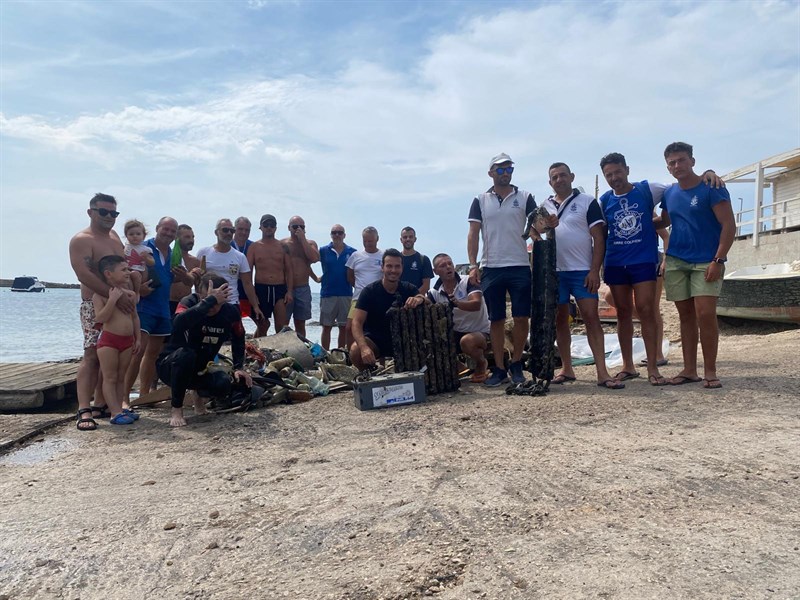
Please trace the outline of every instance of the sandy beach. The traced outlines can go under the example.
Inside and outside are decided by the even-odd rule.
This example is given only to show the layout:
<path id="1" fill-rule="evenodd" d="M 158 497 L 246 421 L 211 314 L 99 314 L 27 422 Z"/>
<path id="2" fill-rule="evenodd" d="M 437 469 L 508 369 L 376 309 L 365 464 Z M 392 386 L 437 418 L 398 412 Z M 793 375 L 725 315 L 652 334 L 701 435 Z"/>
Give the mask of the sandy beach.
<path id="1" fill-rule="evenodd" d="M 196 598 L 412 599 L 417 598 L 797 598 L 800 593 L 800 431 L 797 365 L 800 331 L 776 325 L 723 326 L 720 350 L 721 390 L 703 390 L 700 384 L 658 388 L 649 386 L 644 375 L 617 393 L 594 386 L 593 367 L 578 367 L 579 382 L 556 387 L 544 398 L 515 397 L 467 383 L 458 394 L 437 396 L 422 405 L 361 413 L 347 392 L 296 405 L 282 405 L 243 414 L 189 417 L 190 426 L 176 431 L 166 427 L 167 408 L 147 409 L 136 426 L 114 428 L 104 423 L 96 434 L 79 433 L 72 422 L 51 429 L 23 447 L 0 456 L 0 598 L 85 599 Z M 674 308 L 665 306 L 667 337 L 678 339 Z M 664 375 L 676 374 L 681 365 L 679 348 L 673 347 Z M 0 422 L 6 430 L 16 417 L 2 414 Z"/>

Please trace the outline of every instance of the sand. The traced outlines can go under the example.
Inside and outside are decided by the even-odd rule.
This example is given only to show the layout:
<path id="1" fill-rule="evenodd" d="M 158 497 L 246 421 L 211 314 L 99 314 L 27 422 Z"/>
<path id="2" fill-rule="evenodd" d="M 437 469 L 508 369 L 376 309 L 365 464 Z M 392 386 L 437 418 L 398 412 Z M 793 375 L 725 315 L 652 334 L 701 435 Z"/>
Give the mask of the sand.
<path id="1" fill-rule="evenodd" d="M 712 392 L 697 385 L 655 388 L 642 377 L 617 393 L 595 387 L 592 367 L 578 367 L 579 382 L 558 386 L 545 398 L 512 397 L 474 385 L 416 406 L 359 413 L 349 393 L 239 414 L 189 418 L 190 426 L 177 430 L 166 428 L 167 409 L 146 410 L 136 426 L 113 428 L 106 423 L 94 434 L 79 433 L 72 423 L 52 429 L 27 446 L 0 458 L 0 598 L 86 599 L 257 598 L 361 599 L 444 598 L 797 598 L 800 594 L 800 417 L 796 355 L 800 349 L 800 330 L 758 325 L 722 329 L 719 372 L 725 387 Z M 680 370 L 680 351 L 673 349 L 665 375 Z M 677 319 L 666 313 L 668 338 L 677 340 Z"/>

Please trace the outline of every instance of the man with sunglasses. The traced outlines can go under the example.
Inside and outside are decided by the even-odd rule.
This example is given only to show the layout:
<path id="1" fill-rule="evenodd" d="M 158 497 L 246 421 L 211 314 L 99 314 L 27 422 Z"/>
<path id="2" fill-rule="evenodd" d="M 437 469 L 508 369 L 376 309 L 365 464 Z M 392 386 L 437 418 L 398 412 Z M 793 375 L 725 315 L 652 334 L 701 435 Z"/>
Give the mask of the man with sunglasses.
<path id="1" fill-rule="evenodd" d="M 312 271 L 310 265 L 320 260 L 320 254 L 316 242 L 306 238 L 304 219 L 299 216 L 293 216 L 289 221 L 290 236 L 282 240 L 288 250 L 292 263 L 292 285 L 293 293 L 292 300 L 287 302 L 287 318 L 293 319 L 296 332 L 302 336 L 306 335 L 305 322 L 311 318 L 311 292 L 309 281 Z"/>
<path id="2" fill-rule="evenodd" d="M 105 404 L 101 390 L 97 385 L 99 369 L 96 347 L 100 332 L 97 328 L 92 297 L 95 293 L 108 298 L 110 287 L 105 283 L 98 270 L 98 263 L 101 258 L 110 255 L 124 256 L 124 247 L 118 235 L 113 229 L 118 214 L 115 197 L 98 192 L 90 201 L 87 213 L 90 219 L 89 227 L 80 231 L 70 240 L 69 253 L 71 265 L 80 283 L 81 296 L 80 319 L 84 335 L 83 358 L 77 373 L 78 417 L 77 428 L 83 432 L 98 429 L 93 417 L 106 417 L 102 408 Z M 135 309 L 135 295 L 132 291 L 119 298 L 116 305 L 124 312 L 130 315 Z M 95 409 L 90 407 L 93 393 L 95 397 Z"/>
<path id="3" fill-rule="evenodd" d="M 334 325 L 339 327 L 338 348 L 344 348 L 346 344 L 346 324 L 352 297 L 353 289 L 347 278 L 347 259 L 357 250 L 344 243 L 346 235 L 344 227 L 338 223 L 331 227 L 331 243 L 320 248 L 320 259 L 323 273 L 321 282 L 320 321 L 322 327 L 321 344 L 326 350 L 330 349 L 331 332 Z"/>
<path id="4" fill-rule="evenodd" d="M 255 289 L 260 308 L 265 318 L 258 323 L 257 336 L 263 336 L 267 334 L 270 324 L 269 320 L 274 313 L 275 323 L 275 331 L 278 332 L 288 324 L 286 305 L 292 298 L 293 290 L 291 286 L 292 278 L 292 265 L 288 250 L 276 237 L 277 221 L 274 215 L 265 214 L 260 218 L 261 239 L 253 242 L 248 250 L 247 259 L 250 267 L 255 273 Z"/>
<path id="5" fill-rule="evenodd" d="M 470 225 L 467 243 L 470 277 L 473 283 L 481 285 L 490 320 L 490 338 L 495 361 L 491 376 L 483 384 L 491 387 L 499 386 L 509 380 L 504 362 L 506 305 L 506 294 L 510 295 L 513 321 L 512 340 L 513 344 L 512 359 L 509 369 L 513 383 L 525 382 L 521 358 L 528 335 L 531 306 L 531 276 L 530 261 L 525 240 L 522 236 L 526 229 L 528 218 L 537 207 L 532 194 L 511 184 L 514 163 L 508 154 L 502 153 L 491 159 L 488 174 L 494 185 L 473 199 L 468 219 Z M 480 266 L 477 261 L 480 236 L 483 241 L 483 251 Z M 529 235 L 538 239 L 538 233 L 531 225 Z"/>
<path id="6" fill-rule="evenodd" d="M 255 292 L 251 276 L 251 268 L 246 257 L 232 246 L 235 229 L 230 219 L 223 218 L 218 221 L 215 230 L 217 243 L 212 246 L 203 248 L 198 252 L 197 257 L 202 262 L 205 257 L 206 272 L 214 273 L 222 277 L 227 281 L 231 291 L 229 296 L 228 303 L 233 304 L 239 309 L 238 281 L 241 281 L 247 298 L 251 306 L 251 313 L 255 322 L 260 322 L 264 317 L 259 307 L 259 302 Z"/>

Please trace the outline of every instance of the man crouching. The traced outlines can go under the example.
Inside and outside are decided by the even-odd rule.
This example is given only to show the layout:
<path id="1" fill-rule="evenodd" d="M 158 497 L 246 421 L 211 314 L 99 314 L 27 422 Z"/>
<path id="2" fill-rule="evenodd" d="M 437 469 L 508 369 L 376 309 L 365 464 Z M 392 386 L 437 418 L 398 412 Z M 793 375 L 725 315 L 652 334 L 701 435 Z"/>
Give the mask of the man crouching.
<path id="1" fill-rule="evenodd" d="M 396 301 L 406 307 L 413 308 L 425 303 L 425 297 L 419 293 L 418 288 L 406 282 L 399 281 L 403 270 L 402 254 L 397 249 L 388 249 L 382 255 L 382 278 L 364 287 L 359 296 L 354 313 L 352 324 L 352 334 L 354 341 L 350 349 L 350 357 L 354 366 L 360 370 L 374 366 L 377 359 L 389 357 L 393 354 L 391 333 L 387 312 Z"/>
<path id="2" fill-rule="evenodd" d="M 205 400 L 210 397 L 227 397 L 231 389 L 231 380 L 226 372 L 207 370 L 208 363 L 213 361 L 224 342 L 231 340 L 234 371 L 233 376 L 236 381 L 243 379 L 248 387 L 252 387 L 252 378 L 243 370 L 245 334 L 240 314 L 236 306 L 227 303 L 231 291 L 223 278 L 210 274 L 203 276 L 198 287 L 198 294 L 192 294 L 184 298 L 177 307 L 172 327 L 172 335 L 157 359 L 157 371 L 160 379 L 171 387 L 172 396 L 170 426 L 178 427 L 187 425 L 183 411 L 184 396 L 189 388 L 198 391 L 195 407 L 198 414 L 205 412 Z"/>

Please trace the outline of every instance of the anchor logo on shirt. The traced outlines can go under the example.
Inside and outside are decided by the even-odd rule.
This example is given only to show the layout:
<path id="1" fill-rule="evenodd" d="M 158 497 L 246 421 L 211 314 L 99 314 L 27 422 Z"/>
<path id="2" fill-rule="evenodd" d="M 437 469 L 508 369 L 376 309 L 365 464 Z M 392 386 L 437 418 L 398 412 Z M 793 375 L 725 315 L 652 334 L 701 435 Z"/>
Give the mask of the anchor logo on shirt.
<path id="1" fill-rule="evenodd" d="M 642 231 L 641 214 L 631 209 L 639 208 L 637 203 L 629 207 L 627 197 L 621 197 L 620 202 L 622 209 L 615 214 L 615 226 L 617 236 L 623 239 L 628 239 L 638 234 Z"/>
<path id="2" fill-rule="evenodd" d="M 697 195 L 693 196 L 690 202 L 690 206 L 693 207 L 697 207 L 699 201 Z"/>

